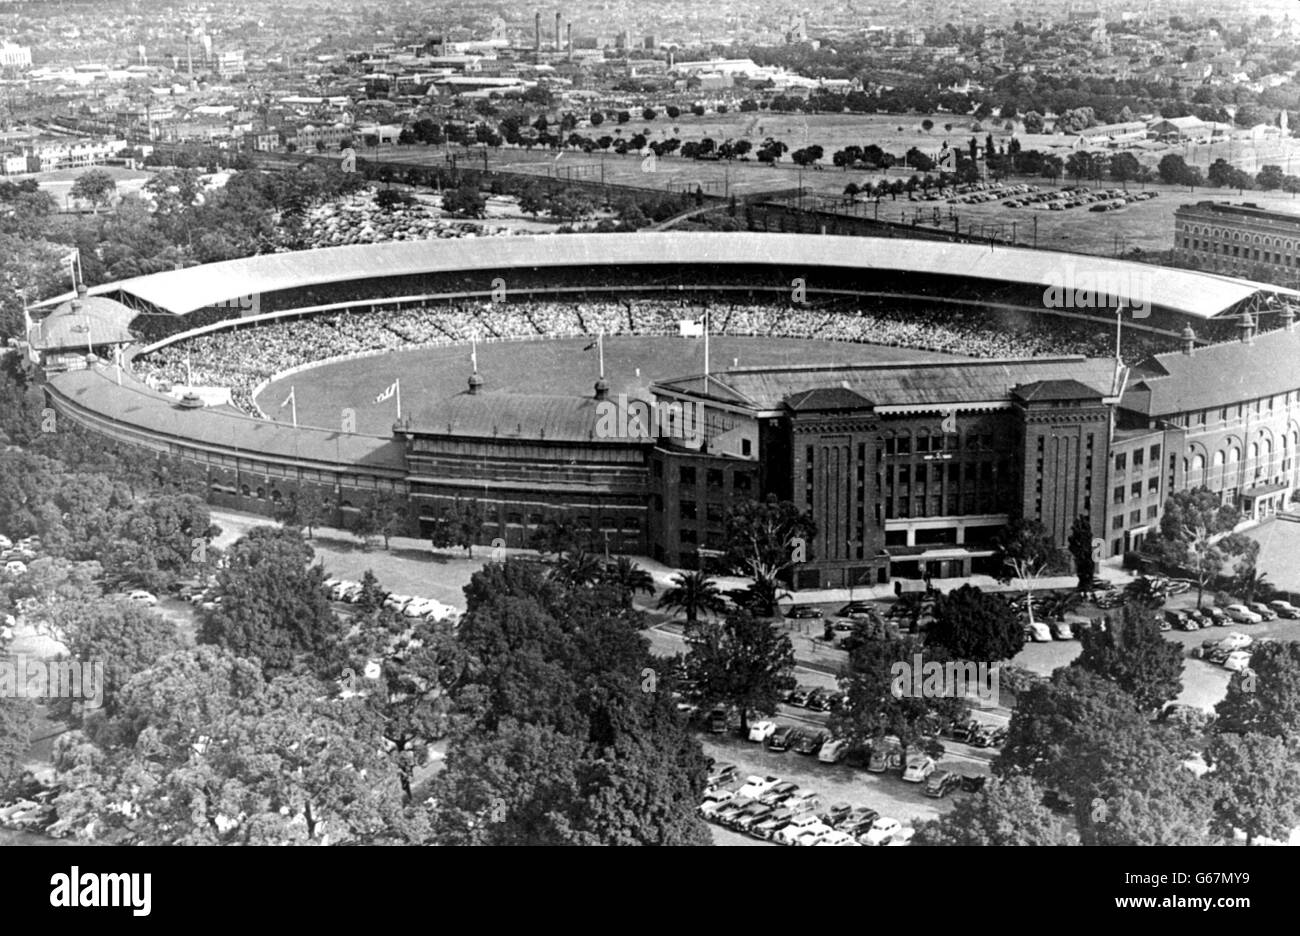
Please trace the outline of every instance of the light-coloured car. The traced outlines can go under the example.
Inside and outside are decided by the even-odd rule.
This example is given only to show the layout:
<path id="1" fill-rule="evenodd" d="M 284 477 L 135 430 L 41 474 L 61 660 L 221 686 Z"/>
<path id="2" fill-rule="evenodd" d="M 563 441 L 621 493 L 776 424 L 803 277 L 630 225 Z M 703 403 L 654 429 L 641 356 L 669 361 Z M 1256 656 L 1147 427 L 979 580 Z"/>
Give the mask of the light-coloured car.
<path id="1" fill-rule="evenodd" d="M 1237 623 L 1248 624 L 1257 624 L 1262 623 L 1263 618 L 1258 614 L 1241 604 L 1230 604 L 1224 607 L 1224 611 L 1231 620 Z"/>
<path id="2" fill-rule="evenodd" d="M 737 792 L 737 796 L 756 800 L 780 782 L 780 778 L 770 775 L 765 776 L 749 775 L 745 782 Z"/>
<path id="3" fill-rule="evenodd" d="M 829 834 L 824 836 L 813 844 L 816 846 L 851 846 L 860 847 L 858 842 L 849 834 L 836 830 L 832 830 Z"/>
<path id="4" fill-rule="evenodd" d="M 818 754 L 818 760 L 823 763 L 836 763 L 843 759 L 848 750 L 849 742 L 847 739 L 833 739 L 824 743 Z"/>
<path id="5" fill-rule="evenodd" d="M 1251 654 L 1243 650 L 1237 650 L 1229 654 L 1223 663 L 1223 667 L 1229 671 L 1236 672 L 1244 670 L 1249 667 L 1251 660 Z"/>
<path id="6" fill-rule="evenodd" d="M 813 814 L 805 814 L 796 818 L 777 833 L 776 840 L 783 844 L 799 846 L 811 846 L 834 830 Z"/>
<path id="7" fill-rule="evenodd" d="M 915 833 L 915 829 L 911 827 L 903 827 L 893 834 L 888 839 L 884 844 L 887 846 L 903 846 L 910 845 L 911 840 Z"/>
<path id="8" fill-rule="evenodd" d="M 26 574 L 27 570 L 27 566 L 24 562 L 17 560 L 12 560 L 5 563 L 4 567 L 4 571 L 8 574 L 16 576 Z"/>
<path id="9" fill-rule="evenodd" d="M 132 601 L 150 607 L 157 605 L 158 598 L 146 590 L 138 589 L 130 592 L 127 597 Z"/>
<path id="10" fill-rule="evenodd" d="M 1220 647 L 1232 651 L 1243 650 L 1251 646 L 1254 642 L 1254 638 L 1240 632 L 1233 631 L 1228 634 L 1216 643 Z"/>
<path id="11" fill-rule="evenodd" d="M 913 754 L 908 757 L 902 778 L 905 782 L 922 783 L 935 769 L 935 762 L 929 756 L 922 754 Z"/>
<path id="12" fill-rule="evenodd" d="M 1050 628 L 1046 624 L 1036 621 L 1032 623 L 1026 622 L 1024 628 L 1026 637 L 1036 642 L 1052 642 L 1052 636 Z"/>
<path id="13" fill-rule="evenodd" d="M 748 740 L 752 742 L 763 742 L 775 732 L 777 726 L 774 721 L 766 720 L 762 720 L 752 724 L 749 729 Z"/>
<path id="14" fill-rule="evenodd" d="M 872 825 L 868 831 L 859 836 L 858 840 L 860 844 L 870 846 L 878 846 L 883 844 L 902 828 L 902 824 L 898 820 L 887 817 L 879 817 Z"/>

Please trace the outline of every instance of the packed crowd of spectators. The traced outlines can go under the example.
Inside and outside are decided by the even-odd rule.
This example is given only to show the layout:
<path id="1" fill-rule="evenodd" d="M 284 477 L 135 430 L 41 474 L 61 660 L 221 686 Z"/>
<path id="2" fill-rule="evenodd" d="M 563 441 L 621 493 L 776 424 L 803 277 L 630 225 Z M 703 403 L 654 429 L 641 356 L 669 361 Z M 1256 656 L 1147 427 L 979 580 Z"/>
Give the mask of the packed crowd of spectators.
<path id="1" fill-rule="evenodd" d="M 175 343 L 134 361 L 135 373 L 152 386 L 184 385 L 230 387 L 233 404 L 250 415 L 259 415 L 252 396 L 260 383 L 293 366 L 350 354 L 496 338 L 507 339 L 604 335 L 676 335 L 681 321 L 700 321 L 705 307 L 678 300 L 634 298 L 623 300 L 428 304 L 406 303 L 353 312 L 330 313 L 210 333 Z M 1112 356 L 1113 338 L 1093 324 L 1021 314 L 955 309 L 951 307 L 863 309 L 849 303 L 783 305 L 721 302 L 709 304 L 710 331 L 715 334 L 799 338 L 879 344 L 987 358 L 1011 358 L 1073 354 Z M 1170 347 L 1172 342 L 1131 331 L 1125 338 L 1125 358 L 1131 362 Z"/>

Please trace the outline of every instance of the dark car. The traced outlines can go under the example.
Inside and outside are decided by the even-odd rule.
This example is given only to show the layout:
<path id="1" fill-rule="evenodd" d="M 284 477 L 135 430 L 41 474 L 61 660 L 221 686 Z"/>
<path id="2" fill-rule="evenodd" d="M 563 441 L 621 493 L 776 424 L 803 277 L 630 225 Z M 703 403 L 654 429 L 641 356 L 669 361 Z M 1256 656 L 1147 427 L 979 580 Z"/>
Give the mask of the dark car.
<path id="1" fill-rule="evenodd" d="M 811 690 L 801 687 L 799 687 L 789 693 L 786 697 L 786 703 L 794 706 L 805 707 L 811 694 Z"/>
<path id="2" fill-rule="evenodd" d="M 827 738 L 827 733 L 813 729 L 805 728 L 798 730 L 791 744 L 791 748 L 797 753 L 807 755 L 817 754 Z"/>
<path id="3" fill-rule="evenodd" d="M 878 613 L 875 607 L 870 602 L 862 601 L 854 601 L 845 605 L 838 610 L 837 616 L 844 617 L 849 617 L 855 615 L 862 615 L 873 616 Z"/>
<path id="4" fill-rule="evenodd" d="M 987 782 L 987 777 L 980 775 L 962 775 L 960 782 L 960 789 L 964 792 L 978 792 L 983 789 Z"/>
<path id="5" fill-rule="evenodd" d="M 791 781 L 783 781 L 776 784 L 758 797 L 758 802 L 771 806 L 778 806 L 795 795 L 800 789 L 798 784 Z"/>
<path id="6" fill-rule="evenodd" d="M 707 726 L 710 733 L 726 733 L 728 726 L 728 714 L 726 709 L 719 707 L 710 711 L 707 716 Z"/>
<path id="7" fill-rule="evenodd" d="M 933 798 L 941 798 L 953 789 L 960 783 L 960 779 L 956 773 L 946 770 L 935 770 L 925 781 L 923 791 L 926 796 Z"/>
<path id="8" fill-rule="evenodd" d="M 768 749 L 771 751 L 784 751 L 789 748 L 793 741 L 793 736 L 796 729 L 790 725 L 780 725 L 768 740 Z"/>
<path id="9" fill-rule="evenodd" d="M 868 830 L 880 815 L 876 810 L 866 807 L 856 807 L 835 827 L 839 830 L 855 837 L 859 834 Z"/>
<path id="10" fill-rule="evenodd" d="M 811 605 L 799 605 L 797 604 L 790 607 L 786 613 L 785 617 L 789 619 L 820 619 L 823 615 L 821 609 Z"/>
<path id="11" fill-rule="evenodd" d="M 830 806 L 823 812 L 818 814 L 818 816 L 824 824 L 835 828 L 853 812 L 854 808 L 851 804 L 844 802 L 838 802 Z"/>
<path id="12" fill-rule="evenodd" d="M 1042 804 L 1055 813 L 1062 815 L 1072 815 L 1074 808 L 1074 803 L 1068 797 L 1054 790 L 1047 790 L 1042 799 Z"/>
<path id="13" fill-rule="evenodd" d="M 1004 742 L 1009 732 L 1007 727 L 1003 726 L 997 727 L 986 725 L 978 725 L 972 732 L 968 741 L 972 746 L 983 748 L 998 746 Z"/>
<path id="14" fill-rule="evenodd" d="M 950 724 L 944 733 L 955 740 L 963 742 L 968 742 L 979 726 L 977 722 L 971 720 L 969 721 L 955 721 Z"/>
<path id="15" fill-rule="evenodd" d="M 735 764 L 727 763 L 719 763 L 710 767 L 706 782 L 707 786 L 712 787 L 727 783 L 735 779 L 738 775 L 738 769 Z"/>
<path id="16" fill-rule="evenodd" d="M 810 692 L 805 704 L 807 708 L 820 711 L 826 710 L 823 707 L 831 694 L 829 690 L 822 688 L 815 688 Z"/>

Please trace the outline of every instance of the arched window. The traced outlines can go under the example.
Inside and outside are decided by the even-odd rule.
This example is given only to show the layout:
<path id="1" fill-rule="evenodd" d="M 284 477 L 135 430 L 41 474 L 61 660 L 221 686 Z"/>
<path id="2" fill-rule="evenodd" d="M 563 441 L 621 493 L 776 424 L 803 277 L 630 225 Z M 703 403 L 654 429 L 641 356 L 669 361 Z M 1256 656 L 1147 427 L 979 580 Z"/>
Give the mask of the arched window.
<path id="1" fill-rule="evenodd" d="M 242 496 L 246 497 L 250 496 L 251 491 L 248 485 L 242 485 L 240 489 Z"/>
<path id="2" fill-rule="evenodd" d="M 1222 466 L 1225 462 L 1224 452 L 1221 450 L 1215 452 L 1213 466 L 1217 468 Z"/>
<path id="3" fill-rule="evenodd" d="M 1232 446 L 1228 451 L 1228 460 L 1229 464 L 1234 464 L 1240 461 L 1241 455 L 1241 449 L 1237 446 Z"/>
<path id="4" fill-rule="evenodd" d="M 1205 460 L 1204 455 L 1198 453 L 1193 456 L 1191 463 L 1191 472 L 1200 472 L 1204 470 L 1205 466 Z"/>

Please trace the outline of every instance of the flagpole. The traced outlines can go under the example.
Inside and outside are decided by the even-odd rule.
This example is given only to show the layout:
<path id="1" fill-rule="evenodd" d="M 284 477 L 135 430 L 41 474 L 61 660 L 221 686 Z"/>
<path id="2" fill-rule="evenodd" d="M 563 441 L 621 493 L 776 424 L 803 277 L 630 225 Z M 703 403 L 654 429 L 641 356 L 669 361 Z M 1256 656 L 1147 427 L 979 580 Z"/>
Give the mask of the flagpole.
<path id="1" fill-rule="evenodd" d="M 397 412 L 397 418 L 399 422 L 401 419 L 401 406 L 400 383 L 400 378 L 395 379 Z"/>
<path id="2" fill-rule="evenodd" d="M 603 328 L 598 336 L 599 366 L 599 378 L 604 379 L 605 375 L 605 371 L 603 349 Z"/>
<path id="3" fill-rule="evenodd" d="M 704 311 L 703 321 L 704 319 L 704 389 L 707 394 L 708 391 L 709 367 L 709 311 L 707 305 Z"/>
<path id="4" fill-rule="evenodd" d="M 292 385 L 290 397 L 292 422 L 294 428 L 297 429 L 296 408 L 296 396 L 295 389 Z"/>
<path id="5" fill-rule="evenodd" d="M 193 387 L 191 367 L 191 360 L 188 352 L 185 358 L 186 376 L 186 386 Z"/>
<path id="6" fill-rule="evenodd" d="M 473 373 L 477 374 L 478 370 L 477 365 L 477 352 L 476 347 L 477 339 L 477 335 L 475 334 L 471 336 Z"/>

